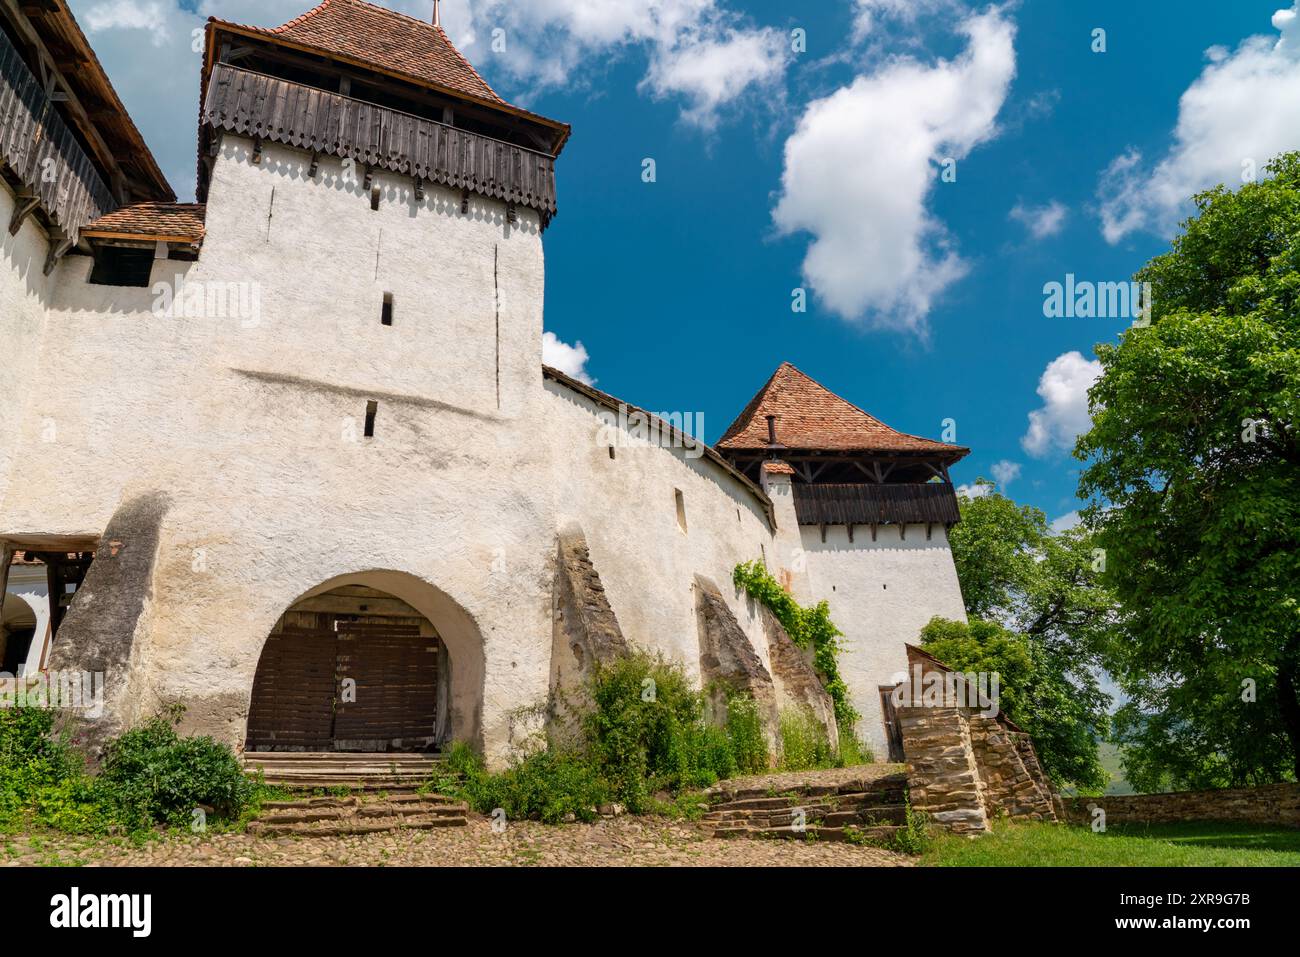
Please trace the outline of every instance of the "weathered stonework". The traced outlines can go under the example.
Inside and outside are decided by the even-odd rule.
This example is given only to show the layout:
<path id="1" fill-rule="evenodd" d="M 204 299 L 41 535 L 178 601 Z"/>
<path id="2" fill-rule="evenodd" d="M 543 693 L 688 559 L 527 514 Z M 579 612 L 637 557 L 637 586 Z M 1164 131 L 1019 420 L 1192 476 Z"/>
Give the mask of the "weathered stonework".
<path id="1" fill-rule="evenodd" d="M 1300 784 L 1287 782 L 1250 788 L 1190 791 L 1134 795 L 1109 795 L 1093 797 L 1071 797 L 1063 800 L 1066 818 L 1073 823 L 1089 824 L 1093 819 L 1093 808 L 1104 808 L 1107 823 L 1168 823 L 1186 821 L 1212 821 L 1258 823 L 1300 826 Z"/>
<path id="2" fill-rule="evenodd" d="M 104 712 L 98 719 L 85 722 L 86 743 L 93 752 L 108 738 L 120 732 L 135 715 L 131 706 L 132 672 L 138 662 L 137 635 L 148 612 L 163 520 L 169 509 L 169 498 L 161 492 L 134 498 L 119 507 L 108 524 L 100 548 L 62 624 L 50 656 L 50 671 L 103 674 Z"/>
<path id="3" fill-rule="evenodd" d="M 778 709 L 783 712 L 788 709 L 808 712 L 824 727 L 832 747 L 838 749 L 838 731 L 833 701 L 823 686 L 806 653 L 795 644 L 777 618 L 764 606 L 759 612 L 768 646 L 769 656 Z"/>
<path id="4" fill-rule="evenodd" d="M 574 523 L 561 530 L 557 538 L 557 556 L 552 600 L 553 618 L 553 637 L 551 663 L 551 686 L 553 707 L 561 728 L 565 725 L 564 716 L 587 703 L 587 686 L 595 666 L 610 663 L 628 654 L 629 648 L 594 564 L 582 530 Z"/>
<path id="5" fill-rule="evenodd" d="M 754 700 L 767 737 L 769 754 L 775 756 L 779 746 L 779 726 L 776 693 L 772 678 L 713 581 L 701 575 L 695 575 L 695 584 L 697 618 L 699 630 L 700 668 L 704 686 L 708 695 L 712 718 L 719 723 L 725 722 L 727 694 L 748 694 Z"/>
<path id="6" fill-rule="evenodd" d="M 919 687 L 912 696 L 904 692 L 901 700 L 914 702 L 897 707 L 907 765 L 912 807 L 929 815 L 938 825 L 956 833 L 977 834 L 987 831 L 991 820 L 1001 817 L 1054 822 L 1060 820 L 1058 802 L 1040 765 L 1028 735 L 1002 715 L 989 715 L 974 707 L 935 707 L 924 704 Z M 910 645 L 907 649 L 912 676 L 953 673 L 940 661 Z"/>

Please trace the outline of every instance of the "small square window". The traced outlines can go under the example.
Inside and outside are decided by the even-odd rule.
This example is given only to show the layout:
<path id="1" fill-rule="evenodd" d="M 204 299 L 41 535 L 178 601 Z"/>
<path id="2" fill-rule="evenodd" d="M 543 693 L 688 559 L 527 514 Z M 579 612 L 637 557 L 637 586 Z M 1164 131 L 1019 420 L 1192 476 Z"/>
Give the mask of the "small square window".
<path id="1" fill-rule="evenodd" d="M 155 258 L 154 248 L 145 249 L 119 246 L 102 246 L 94 250 L 94 265 L 88 280 L 90 284 L 131 287 L 148 287 L 152 268 Z"/>

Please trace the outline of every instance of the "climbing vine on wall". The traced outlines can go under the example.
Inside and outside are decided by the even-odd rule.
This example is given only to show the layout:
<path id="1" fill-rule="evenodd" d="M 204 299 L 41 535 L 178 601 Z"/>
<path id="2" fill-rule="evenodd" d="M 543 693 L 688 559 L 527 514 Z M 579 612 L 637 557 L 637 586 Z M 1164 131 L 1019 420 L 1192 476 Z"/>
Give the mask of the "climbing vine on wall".
<path id="1" fill-rule="evenodd" d="M 813 650 L 815 668 L 821 677 L 827 692 L 832 699 L 837 722 L 843 731 L 850 734 L 860 716 L 849 702 L 847 687 L 839 673 L 837 658 L 839 647 L 836 639 L 843 634 L 830 619 L 828 603 L 824 600 L 811 607 L 800 606 L 759 560 L 737 564 L 733 572 L 733 583 L 771 611 L 798 647 Z"/>

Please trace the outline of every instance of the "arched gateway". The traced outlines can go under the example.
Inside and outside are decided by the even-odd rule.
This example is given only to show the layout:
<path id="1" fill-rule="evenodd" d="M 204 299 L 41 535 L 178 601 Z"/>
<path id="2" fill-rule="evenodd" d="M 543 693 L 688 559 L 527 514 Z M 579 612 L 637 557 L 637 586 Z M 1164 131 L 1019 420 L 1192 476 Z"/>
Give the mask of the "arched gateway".
<path id="1" fill-rule="evenodd" d="M 348 584 L 299 600 L 278 620 L 263 649 L 253 685 L 246 745 L 247 751 L 354 751 L 358 752 L 433 751 L 449 739 L 450 662 L 447 649 L 432 623 L 411 605 L 389 593 L 366 585 Z"/>

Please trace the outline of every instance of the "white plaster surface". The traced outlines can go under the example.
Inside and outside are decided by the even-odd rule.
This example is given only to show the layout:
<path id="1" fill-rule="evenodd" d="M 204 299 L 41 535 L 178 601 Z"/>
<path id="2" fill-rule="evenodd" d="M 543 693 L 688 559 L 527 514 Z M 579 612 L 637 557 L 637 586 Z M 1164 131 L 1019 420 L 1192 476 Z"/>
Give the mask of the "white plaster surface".
<path id="1" fill-rule="evenodd" d="M 792 505 L 777 494 L 777 536 L 758 497 L 718 465 L 678 449 L 621 445 L 609 457 L 607 418 L 592 400 L 540 375 L 544 262 L 537 215 L 523 208 L 509 225 L 504 204 L 472 196 L 469 216 L 460 214 L 460 194 L 432 186 L 417 204 L 409 179 L 378 173 L 381 208 L 327 156 L 309 181 L 309 154 L 268 144 L 254 165 L 249 141 L 226 135 L 214 166 L 201 259 L 155 262 L 153 283 L 247 284 L 258 292 L 258 315 L 169 318 L 153 314 L 154 289 L 88 285 L 89 257 L 66 256 L 45 285 L 38 281 L 45 250 L 31 224 L 3 249 L 0 332 L 17 358 L 0 372 L 0 484 L 8 462 L 18 480 L 0 485 L 0 536 L 101 534 L 117 507 L 134 496 L 162 491 L 170 496 L 148 603 L 136 629 L 127 721 L 178 697 L 190 704 L 193 726 L 241 745 L 252 683 L 264 640 L 281 613 L 303 596 L 348 583 L 383 588 L 422 611 L 448 643 L 452 672 L 452 734 L 480 743 L 498 764 L 516 742 L 517 711 L 545 700 L 550 670 L 551 594 L 557 528 L 576 520 L 628 641 L 679 660 L 698 681 L 699 657 L 692 583 L 697 572 L 716 581 L 765 665 L 769 655 L 755 608 L 730 585 L 734 564 L 757 557 L 787 568 L 802 541 L 806 567 L 789 579 L 814 597 L 827 597 L 848 638 L 845 669 L 872 743 L 883 742 L 874 688 L 905 663 L 902 647 L 934 613 L 959 617 L 962 603 L 941 529 L 928 544 L 921 529 L 900 545 L 838 547 L 835 529 L 824 546 L 794 528 Z M 361 436 L 367 400 L 379 402 L 374 438 Z M 384 293 L 394 296 L 394 324 L 379 323 Z M 683 493 L 688 530 L 678 528 L 674 491 Z"/>

